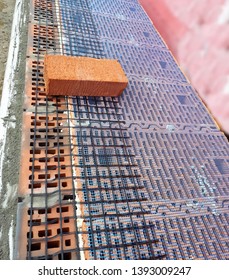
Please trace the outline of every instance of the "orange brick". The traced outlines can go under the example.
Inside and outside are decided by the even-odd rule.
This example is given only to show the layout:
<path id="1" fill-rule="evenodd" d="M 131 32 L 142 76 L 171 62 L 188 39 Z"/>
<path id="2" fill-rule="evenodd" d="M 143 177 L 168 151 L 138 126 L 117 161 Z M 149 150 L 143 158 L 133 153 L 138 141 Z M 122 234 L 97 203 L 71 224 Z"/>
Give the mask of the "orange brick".
<path id="1" fill-rule="evenodd" d="M 86 57 L 76 57 L 56 55 L 46 55 L 44 63 L 45 67 L 44 74 L 47 95 L 57 95 L 80 96 L 119 96 L 127 86 L 128 80 L 119 62 L 115 60 L 105 59 L 97 59 Z"/>

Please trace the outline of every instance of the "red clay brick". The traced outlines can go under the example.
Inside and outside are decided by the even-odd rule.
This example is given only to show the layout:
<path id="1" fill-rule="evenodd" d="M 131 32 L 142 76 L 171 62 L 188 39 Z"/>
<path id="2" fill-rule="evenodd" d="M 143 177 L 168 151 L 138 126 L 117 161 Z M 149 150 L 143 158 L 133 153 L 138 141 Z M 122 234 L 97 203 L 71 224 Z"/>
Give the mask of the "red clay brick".
<path id="1" fill-rule="evenodd" d="M 75 57 L 56 55 L 45 55 L 45 68 L 44 75 L 47 95 L 57 95 L 80 96 L 119 96 L 127 86 L 128 80 L 119 62 L 115 60 L 105 59 L 97 59 L 85 57 Z"/>

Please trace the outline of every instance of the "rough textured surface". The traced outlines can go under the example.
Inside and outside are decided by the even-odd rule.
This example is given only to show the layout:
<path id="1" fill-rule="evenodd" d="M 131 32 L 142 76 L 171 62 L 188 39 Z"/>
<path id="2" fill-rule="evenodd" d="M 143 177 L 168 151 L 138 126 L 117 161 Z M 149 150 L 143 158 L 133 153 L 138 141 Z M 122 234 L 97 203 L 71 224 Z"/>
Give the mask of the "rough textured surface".
<path id="1" fill-rule="evenodd" d="M 0 260 L 6 260 L 11 258 L 15 248 L 15 230 L 17 206 L 17 192 L 20 163 L 21 139 L 21 127 L 22 109 L 25 72 L 25 61 L 27 41 L 27 27 L 26 20 L 28 16 L 29 0 L 23 1 L 23 6 L 22 10 L 25 21 L 21 22 L 20 39 L 20 48 L 16 73 L 15 72 L 14 96 L 9 108 L 8 109 L 8 116 L 4 119 L 4 123 L 8 126 L 7 135 L 6 134 L 7 143 L 5 147 L 3 170 L 2 171 L 2 189 L 0 195 L 0 221 L 1 219 L 0 228 Z M 1 1 L 0 6 L 0 10 L 1 12 L 2 3 L 5 3 L 3 10 L 4 15 L 0 21 L 0 28 L 1 26 L 1 21 L 6 23 L 2 25 L 3 27 L 0 38 L 2 38 L 3 50 L 1 50 L 0 59 L 0 63 L 7 56 L 8 48 L 7 48 L 9 41 L 6 39 L 10 37 L 9 35 L 11 28 L 12 16 L 14 8 L 13 1 Z M 5 69 L 5 65 L 0 64 Z"/>
<path id="2" fill-rule="evenodd" d="M 81 96 L 119 96 L 127 86 L 128 81 L 122 68 L 118 61 L 106 59 L 97 59 L 85 57 L 74 57 L 50 55 L 45 57 L 45 74 L 44 74 L 47 93 L 49 95 L 58 95 Z"/>
<path id="3" fill-rule="evenodd" d="M 1 0 L 0 3 L 0 39 L 1 43 L 0 62 L 0 96 L 2 92 L 3 78 L 4 80 L 5 67 L 7 59 L 8 49 L 9 42 L 11 29 L 13 12 L 15 3 L 15 0 Z"/>

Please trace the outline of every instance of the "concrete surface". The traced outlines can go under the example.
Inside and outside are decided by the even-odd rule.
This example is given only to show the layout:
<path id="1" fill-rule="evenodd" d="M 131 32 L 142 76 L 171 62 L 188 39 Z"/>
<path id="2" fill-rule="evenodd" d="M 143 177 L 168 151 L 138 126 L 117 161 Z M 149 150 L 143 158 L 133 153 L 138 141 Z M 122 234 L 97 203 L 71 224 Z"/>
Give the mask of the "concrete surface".
<path id="1" fill-rule="evenodd" d="M 17 200 L 18 177 L 20 165 L 21 133 L 21 128 L 22 108 L 24 92 L 25 66 L 25 62 L 27 43 L 27 32 L 28 8 L 28 0 L 18 0 L 14 1 L 6 0 L 0 2 L 1 19 L 0 20 L 2 28 L 0 32 L 1 36 L 1 44 L 6 47 L 1 50 L 0 54 L 1 66 L 1 87 L 3 88 L 0 112 L 0 200 L 0 259 L 13 259 L 15 242 L 15 228 L 16 222 Z M 3 81 L 3 73 L 5 72 L 4 84 Z M 8 51 L 9 53 L 7 60 L 6 58 Z M 9 41 L 10 33 L 11 33 L 10 43 Z M 15 3 L 15 13 L 14 11 L 14 5 Z"/>
<path id="2" fill-rule="evenodd" d="M 9 41 L 11 32 L 12 20 L 15 3 L 15 0 L 0 0 L 0 40 L 1 44 L 0 61 L 0 94 L 1 96 L 3 82 L 7 58 Z"/>

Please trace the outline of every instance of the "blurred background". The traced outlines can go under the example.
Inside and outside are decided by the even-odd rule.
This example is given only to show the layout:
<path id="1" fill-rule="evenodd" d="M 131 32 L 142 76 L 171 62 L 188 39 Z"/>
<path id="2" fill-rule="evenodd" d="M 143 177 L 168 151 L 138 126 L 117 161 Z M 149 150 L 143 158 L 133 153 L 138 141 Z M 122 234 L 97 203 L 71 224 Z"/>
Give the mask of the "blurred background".
<path id="1" fill-rule="evenodd" d="M 145 10 L 158 30 L 184 72 L 208 108 L 222 130 L 228 137 L 229 133 L 229 0 L 139 0 Z"/>

